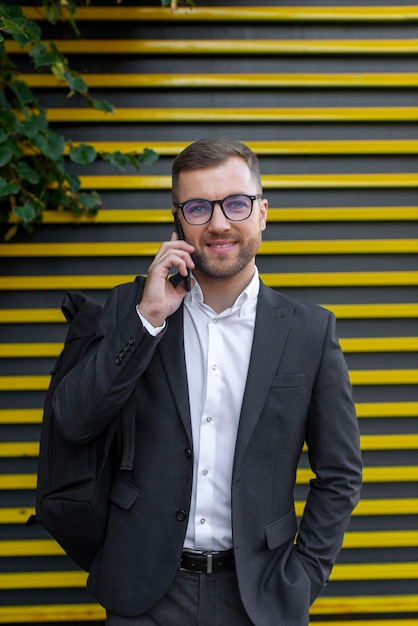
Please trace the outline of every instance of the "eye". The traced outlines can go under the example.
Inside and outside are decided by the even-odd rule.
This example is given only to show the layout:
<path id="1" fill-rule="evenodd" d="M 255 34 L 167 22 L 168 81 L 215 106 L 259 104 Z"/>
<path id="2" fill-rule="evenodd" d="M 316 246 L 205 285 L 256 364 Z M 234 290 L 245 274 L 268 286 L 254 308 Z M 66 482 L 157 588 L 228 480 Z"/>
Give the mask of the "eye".
<path id="1" fill-rule="evenodd" d="M 248 211 L 249 207 L 249 199 L 245 196 L 229 196 L 224 202 L 225 209 L 228 211 L 239 212 L 244 211 Z"/>
<path id="2" fill-rule="evenodd" d="M 185 203 L 183 209 L 189 216 L 199 216 L 203 214 L 206 214 L 211 211 L 211 205 L 208 201 L 204 200 L 196 199 L 197 200 L 192 200 Z"/>

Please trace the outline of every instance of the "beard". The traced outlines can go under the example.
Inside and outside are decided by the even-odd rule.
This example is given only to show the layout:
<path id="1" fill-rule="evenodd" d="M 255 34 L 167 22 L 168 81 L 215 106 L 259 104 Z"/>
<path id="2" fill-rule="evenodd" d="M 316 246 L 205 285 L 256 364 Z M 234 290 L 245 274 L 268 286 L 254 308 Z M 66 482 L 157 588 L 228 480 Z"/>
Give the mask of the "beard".
<path id="1" fill-rule="evenodd" d="M 195 264 L 195 268 L 209 278 L 218 279 L 229 279 L 238 275 L 247 265 L 253 261 L 257 253 L 261 243 L 261 233 L 258 233 L 246 242 L 245 246 L 242 246 L 238 257 L 231 259 L 227 255 L 223 256 L 220 255 L 216 258 L 206 256 L 205 248 L 196 251 L 192 254 L 192 258 Z M 237 244 L 241 244 L 241 240 L 237 240 Z"/>

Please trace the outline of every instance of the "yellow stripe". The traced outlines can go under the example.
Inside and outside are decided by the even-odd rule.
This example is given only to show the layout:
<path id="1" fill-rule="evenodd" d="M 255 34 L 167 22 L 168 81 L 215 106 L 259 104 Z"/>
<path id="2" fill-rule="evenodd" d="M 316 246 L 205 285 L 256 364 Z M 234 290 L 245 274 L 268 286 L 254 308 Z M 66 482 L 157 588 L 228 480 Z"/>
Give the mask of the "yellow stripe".
<path id="1" fill-rule="evenodd" d="M 402 450 L 409 449 L 411 450 L 418 449 L 418 434 L 408 433 L 406 434 L 362 435 L 360 438 L 362 450 Z"/>
<path id="2" fill-rule="evenodd" d="M 14 409 L 0 409 L 0 424 L 37 424 L 41 423 L 42 419 L 43 410 L 41 408 L 37 408 L 23 409 L 16 408 Z"/>
<path id="3" fill-rule="evenodd" d="M 418 284 L 418 271 L 387 271 L 385 272 L 351 272 L 277 273 L 261 274 L 261 278 L 269 286 L 279 288 L 309 286 L 307 287 L 332 286 L 414 286 Z M 62 291 L 75 289 L 108 290 L 119 284 L 132 281 L 135 277 L 131 275 L 61 275 L 37 276 L 0 276 L 0 290 L 58 290 Z"/>
<path id="4" fill-rule="evenodd" d="M 0 623 L 38 623 L 45 624 L 49 622 L 58 621 L 62 622 L 70 620 L 74 620 L 78 622 L 82 620 L 91 621 L 105 620 L 105 611 L 100 605 L 93 603 L 87 604 L 63 604 L 16 606 L 6 606 L 0 607 Z"/>
<path id="5" fill-rule="evenodd" d="M 50 308 L 46 309 L 28 309 L 20 308 L 18 309 L 6 309 L 0 310 L 0 323 L 4 324 L 8 323 L 12 324 L 19 323 L 60 323 L 65 322 L 65 318 L 61 310 L 62 309 L 54 309 Z"/>
<path id="6" fill-rule="evenodd" d="M 307 40 L 287 39 L 275 40 L 255 39 L 246 41 L 241 39 L 175 39 L 171 40 L 159 39 L 96 39 L 92 40 L 61 40 L 51 42 L 64 54 L 107 54 L 111 51 L 112 55 L 117 54 L 203 54 L 225 55 L 230 54 L 302 54 L 306 55 L 313 54 L 413 54 L 418 52 L 418 40 L 414 39 L 313 39 Z M 6 41 L 5 47 L 8 54 L 27 53 L 27 46 L 21 47 L 16 41 Z M 45 44 L 49 46 L 51 41 L 45 39 Z"/>
<path id="7" fill-rule="evenodd" d="M 0 458 L 26 457 L 37 457 L 39 454 L 39 442 L 30 442 L 18 441 L 16 442 L 0 442 Z"/>
<path id="8" fill-rule="evenodd" d="M 350 338 L 340 339 L 340 343 L 342 348 L 345 353 L 382 352 L 413 352 L 418 351 L 418 337 L 382 337 L 378 338 Z M 0 358 L 34 358 L 57 357 L 63 348 L 63 343 L 54 343 L 0 343 Z"/>
<path id="9" fill-rule="evenodd" d="M 45 391 L 48 387 L 50 380 L 50 376 L 44 376 L 41 375 L 37 376 L 0 376 L 0 391 Z"/>
<path id="10" fill-rule="evenodd" d="M 325 254 L 413 254 L 418 253 L 418 239 L 368 239 L 364 240 L 319 240 L 263 241 L 258 252 L 259 255 L 284 255 Z M 62 242 L 48 243 L 28 243 L 0 244 L 0 257 L 66 257 L 155 256 L 161 244 L 160 242 L 131 242 L 78 242 L 66 243 Z"/>
<path id="11" fill-rule="evenodd" d="M 401 21 L 418 20 L 418 6 L 368 6 L 278 7 L 253 7 L 239 6 L 239 21 L 261 22 L 290 21 L 346 21 L 350 22 L 365 21 Z M 77 7 L 77 21 L 149 21 L 167 21 L 171 22 L 182 21 L 237 21 L 237 14 L 236 7 L 178 7 L 174 12 L 169 8 L 127 7 Z M 36 20 L 44 19 L 42 8 L 24 7 L 24 13 L 29 19 Z M 64 11 L 64 15 L 71 16 Z"/>
<path id="12" fill-rule="evenodd" d="M 344 537 L 343 548 L 348 549 L 352 549 L 363 548 L 367 549 L 372 548 L 418 547 L 418 531 L 414 530 L 388 531 L 374 531 L 354 532 L 347 532 Z"/>
<path id="13" fill-rule="evenodd" d="M 320 54 L 342 54 L 346 55 L 357 54 L 414 54 L 418 52 L 418 39 L 359 39 L 261 40 L 243 40 L 221 39 L 207 40 L 203 39 L 195 40 L 136 40 L 132 39 L 124 40 L 105 39 L 106 40 L 43 40 L 48 47 L 52 42 L 64 54 L 135 54 L 150 55 L 164 54 L 191 55 L 195 54 L 208 55 L 249 54 L 253 55 L 262 54 L 301 54 L 305 55 Z M 5 50 L 10 54 L 27 53 L 27 47 L 21 47 L 16 41 L 6 41 Z"/>
<path id="14" fill-rule="evenodd" d="M 337 318 L 344 319 L 359 319 L 363 318 L 367 319 L 371 318 L 375 319 L 384 318 L 413 318 L 418 317 L 418 304 L 410 303 L 399 304 L 393 303 L 381 303 L 377 304 L 327 304 L 321 305 L 333 312 Z"/>
<path id="15" fill-rule="evenodd" d="M 418 86 L 418 73 L 409 72 L 401 73 L 360 73 L 300 73 L 296 74 L 286 73 L 274 73 L 252 74 L 247 73 L 221 74 L 140 74 L 79 74 L 91 88 L 99 88 L 103 87 L 136 89 L 141 88 L 172 88 L 176 89 L 193 88 L 299 88 L 364 88 L 368 89 L 381 88 L 402 88 Z M 32 88 L 68 88 L 52 74 L 22 74 L 20 79 Z"/>
<path id="16" fill-rule="evenodd" d="M 350 371 L 350 380 L 353 385 L 386 385 L 409 384 L 418 384 L 418 369 L 388 369 L 386 370 L 358 370 Z"/>
<path id="17" fill-rule="evenodd" d="M 387 466 L 383 467 L 365 467 L 363 471 L 363 479 L 365 483 L 374 483 L 387 482 L 391 483 L 404 482 L 413 482 L 418 481 L 418 466 Z M 18 490 L 35 489 L 37 478 L 36 474 L 0 474 L 0 488 L 6 490 Z M 307 484 L 315 477 L 310 468 L 299 468 L 297 472 L 297 484 L 302 485 Z"/>
<path id="18" fill-rule="evenodd" d="M 25 507 L 24 506 L 17 508 L 0 508 L 0 524 L 25 524 L 27 520 L 30 516 L 35 514 L 35 510 L 34 507 Z"/>
<path id="19" fill-rule="evenodd" d="M 418 207 L 394 207 L 346 207 L 324 208 L 297 208 L 293 209 L 283 208 L 279 209 L 269 208 L 268 215 L 268 222 L 304 222 L 373 221 L 418 221 Z M 172 211 L 168 209 L 101 209 L 94 217 L 86 215 L 77 216 L 70 211 L 44 211 L 43 216 L 43 223 L 49 223 L 165 223 L 172 224 L 173 220 Z M 12 216 L 9 221 L 14 223 L 18 220 Z"/>
<path id="20" fill-rule="evenodd" d="M 361 402 L 356 404 L 356 410 L 359 418 L 368 418 L 417 417 L 418 415 L 418 402 Z"/>
<path id="21" fill-rule="evenodd" d="M 363 481 L 366 483 L 380 483 L 386 482 L 390 483 L 405 482 L 413 482 L 418 481 L 418 466 L 387 466 L 383 467 L 365 467 L 363 470 Z M 299 468 L 297 472 L 297 484 L 308 484 L 315 476 L 310 468 Z M 10 481 L 13 482 L 15 475 L 11 475 Z"/>
<path id="22" fill-rule="evenodd" d="M 63 348 L 63 343 L 4 343 L 0 345 L 0 358 L 28 358 L 35 357 L 39 358 L 48 357 L 57 357 Z"/>
<path id="23" fill-rule="evenodd" d="M 375 338 L 348 338 L 340 339 L 341 346 L 344 352 L 401 352 L 418 351 L 418 337 L 379 337 Z"/>
<path id="24" fill-rule="evenodd" d="M 39 539 L 35 540 L 0 540 L 0 557 L 10 557 L 33 556 L 62 556 L 66 552 L 52 539 Z"/>
<path id="25" fill-rule="evenodd" d="M 262 176 L 262 182 L 264 189 L 298 189 L 321 188 L 329 189 L 336 188 L 414 188 L 418 187 L 418 177 L 416 173 L 389 173 L 369 174 L 358 173 L 354 174 L 305 174 L 271 175 Z M 88 189 L 132 189 L 171 190 L 171 176 L 142 176 L 120 175 L 96 176 L 84 175 L 79 177 L 83 188 Z"/>
<path id="26" fill-rule="evenodd" d="M 33 589 L 80 588 L 85 586 L 88 573 L 80 571 L 61 571 L 45 572 L 16 572 L 0 573 L 0 589 Z M 416 579 L 418 570 L 418 563 L 412 562 L 404 562 L 402 563 L 384 563 L 370 564 L 366 563 L 346 564 L 336 564 L 331 575 L 331 580 L 397 580 Z"/>
<path id="27" fill-rule="evenodd" d="M 418 498 L 403 498 L 395 499 L 393 498 L 389 499 L 371 499 L 373 500 L 361 499 L 354 511 L 353 516 L 365 516 L 376 515 L 380 516 L 387 515 L 391 516 L 396 515 L 414 515 L 418 514 Z M 0 524 L 24 524 L 30 515 L 35 513 L 34 507 L 27 507 L 9 508 L 0 508 Z M 305 502 L 299 500 L 295 502 L 295 508 L 297 516 L 301 517 L 305 506 Z"/>
<path id="28" fill-rule="evenodd" d="M 322 306 L 330 310 L 340 319 L 371 319 L 413 318 L 418 317 L 418 304 L 408 303 L 381 303 L 377 304 L 323 304 Z M 60 309 L 0 309 L 0 324 L 13 323 L 63 323 L 66 321 Z"/>
<path id="29" fill-rule="evenodd" d="M 361 436 L 361 446 L 362 450 L 411 450 L 418 449 L 418 435 L 407 433 L 409 434 L 371 435 L 365 435 Z M 0 442 L 0 458 L 26 457 L 37 457 L 39 453 L 39 442 L 32 442 L 19 441 L 15 442 Z"/>
<path id="30" fill-rule="evenodd" d="M 321 155 L 336 154 L 340 155 L 363 154 L 418 154 L 418 140 L 412 139 L 397 139 L 395 140 L 323 140 L 301 141 L 249 141 L 244 142 L 259 155 Z M 187 146 L 188 142 L 160 142 L 102 141 L 85 139 L 87 143 L 95 148 L 98 153 L 118 151 L 124 153 L 140 153 L 147 148 L 152 147 L 160 156 L 175 156 Z M 73 141 L 71 145 L 78 146 L 81 142 Z M 68 154 L 69 150 L 68 145 L 64 153 Z"/>
<path id="31" fill-rule="evenodd" d="M 414 417 L 418 416 L 418 402 L 380 402 L 372 403 L 356 403 L 356 409 L 358 418 L 386 418 L 409 417 Z M 0 409 L 0 424 L 39 424 L 42 420 L 42 408 L 24 409 L 15 408 L 17 409 Z"/>
<path id="32" fill-rule="evenodd" d="M 0 623 L 45 623 L 54 621 L 83 620 L 92 621 L 103 620 L 105 616 L 105 610 L 96 603 L 85 604 L 12 606 L 0 607 Z M 346 597 L 318 598 L 310 609 L 310 615 L 342 613 L 346 615 L 352 613 L 356 610 L 363 613 L 400 612 L 413 611 L 416 604 L 415 596 L 394 596 L 354 597 L 344 596 Z M 383 619 L 377 620 L 355 620 L 355 626 L 416 626 L 416 619 Z M 311 622 L 312 626 L 340 626 L 347 623 L 344 618 L 337 621 L 317 621 Z"/>
<path id="33" fill-rule="evenodd" d="M 44 589 L 49 588 L 53 589 L 60 588 L 78 588 L 85 587 L 87 577 L 87 573 L 83 571 L 63 571 L 45 572 L 41 571 L 39 572 L 14 572 L 0 573 L 0 589 Z"/>
<path id="34" fill-rule="evenodd" d="M 414 547 L 418 546 L 418 531 L 400 530 L 402 531 L 380 531 L 348 532 L 344 535 L 343 549 L 374 548 Z M 35 540 L 0 540 L 0 557 L 43 556 L 62 556 L 66 552 L 52 539 L 37 539 Z"/>
<path id="35" fill-rule="evenodd" d="M 418 107 L 409 106 L 387 107 L 297 107 L 293 108 L 277 107 L 252 107 L 222 108 L 218 107 L 204 108 L 130 108 L 118 107 L 111 113 L 106 113 L 90 108 L 79 107 L 75 108 L 53 107 L 46 109 L 46 115 L 49 122 L 107 122 L 111 123 L 134 122 L 151 122 L 155 123 L 170 122 L 194 123 L 199 122 L 228 122 L 233 123 L 244 122 L 248 123 L 273 122 L 367 122 L 379 121 L 404 122 L 418 120 Z M 60 42 L 60 49 L 65 42 Z"/>
<path id="36" fill-rule="evenodd" d="M 303 273 L 279 273 L 261 274 L 262 279 L 268 286 L 275 287 L 298 287 L 307 286 L 311 287 L 318 286 L 393 286 L 408 285 L 412 286 L 418 284 L 418 272 L 408 271 L 393 272 L 317 272 L 309 274 Z M 1 278 L 0 280 L 0 289 L 1 287 Z"/>
<path id="37" fill-rule="evenodd" d="M 388 595 L 382 596 L 365 596 L 357 595 L 353 596 L 323 597 L 319 597 L 311 608 L 312 615 L 340 613 L 347 615 L 357 612 L 362 614 L 373 613 L 395 613 L 416 611 L 418 608 L 418 595 Z M 358 626 L 360 622 L 356 620 L 352 623 L 348 622 L 352 626 Z M 387 626 L 390 622 L 379 622 L 378 626 Z M 373 624 L 374 619 L 371 622 L 367 621 L 367 624 Z M 345 623 L 345 621 L 339 621 L 340 625 Z M 316 620 L 313 624 L 317 624 Z M 401 624 L 405 624 L 404 620 Z"/>
<path id="38" fill-rule="evenodd" d="M 418 575 L 418 562 L 403 562 L 401 563 L 375 563 L 337 564 L 331 573 L 330 580 L 334 581 L 361 580 L 398 580 L 417 579 Z"/>

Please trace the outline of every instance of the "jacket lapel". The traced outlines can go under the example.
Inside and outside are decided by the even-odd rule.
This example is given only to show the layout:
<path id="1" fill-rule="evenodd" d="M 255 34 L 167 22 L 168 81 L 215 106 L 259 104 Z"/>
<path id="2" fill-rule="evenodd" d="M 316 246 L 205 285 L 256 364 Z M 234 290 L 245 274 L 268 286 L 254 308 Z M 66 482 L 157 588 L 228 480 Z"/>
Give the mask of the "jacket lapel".
<path id="1" fill-rule="evenodd" d="M 187 377 L 183 338 L 184 331 L 183 316 L 183 306 L 180 306 L 178 310 L 169 318 L 165 335 L 158 347 L 163 365 L 164 371 L 174 399 L 176 407 L 179 413 L 191 443 L 192 440 L 189 398 Z"/>
<path id="2" fill-rule="evenodd" d="M 234 469 L 238 466 L 259 418 L 262 408 L 269 393 L 273 379 L 280 361 L 290 326 L 293 309 L 292 305 L 279 294 L 270 289 L 261 283 L 257 306 L 254 336 L 250 361 L 240 418 L 235 454 Z"/>

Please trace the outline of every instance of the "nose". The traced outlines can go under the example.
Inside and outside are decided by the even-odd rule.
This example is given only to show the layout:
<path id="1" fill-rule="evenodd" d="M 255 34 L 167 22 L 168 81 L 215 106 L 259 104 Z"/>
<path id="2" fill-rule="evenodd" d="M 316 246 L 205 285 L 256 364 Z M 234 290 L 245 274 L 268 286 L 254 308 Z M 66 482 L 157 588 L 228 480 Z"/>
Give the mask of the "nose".
<path id="1" fill-rule="evenodd" d="M 224 214 L 218 201 L 217 203 L 216 201 L 213 211 L 211 219 L 209 223 L 209 229 L 214 232 L 218 232 L 228 230 L 230 229 L 230 222 Z"/>

